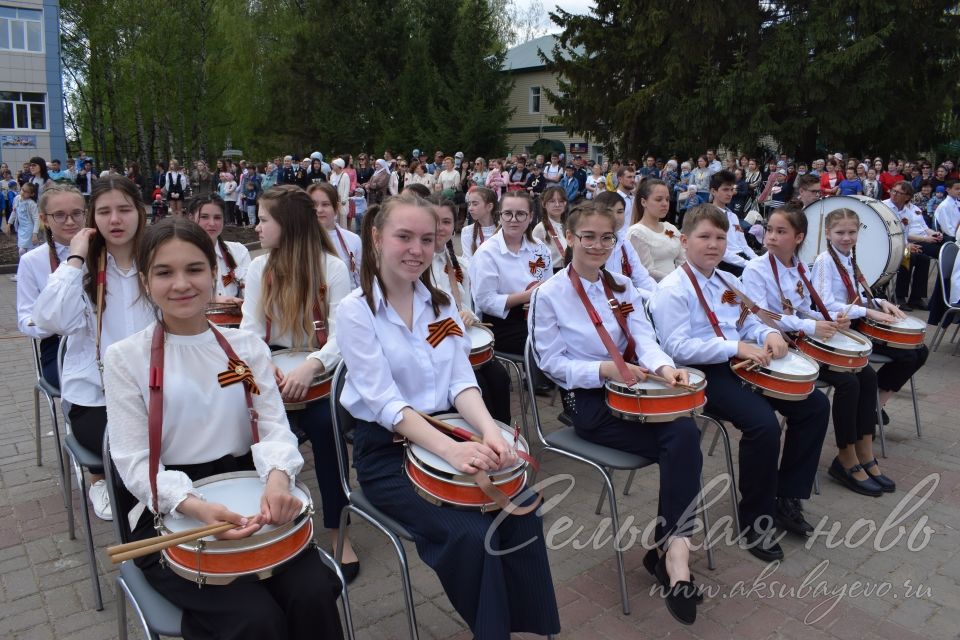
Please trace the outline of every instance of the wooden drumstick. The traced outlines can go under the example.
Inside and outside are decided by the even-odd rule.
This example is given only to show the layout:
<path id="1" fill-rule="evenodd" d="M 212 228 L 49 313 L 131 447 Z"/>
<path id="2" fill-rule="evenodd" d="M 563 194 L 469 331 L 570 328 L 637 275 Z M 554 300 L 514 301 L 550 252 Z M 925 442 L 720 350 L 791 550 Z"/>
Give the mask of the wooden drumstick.
<path id="1" fill-rule="evenodd" d="M 748 359 L 741 362 L 737 364 L 732 366 L 732 370 L 737 371 L 746 368 L 750 370 L 760 365 L 758 363 Z"/>
<path id="2" fill-rule="evenodd" d="M 210 535 L 216 535 L 241 526 L 231 523 L 219 522 L 175 533 L 168 534 L 134 542 L 112 546 L 107 549 L 111 562 L 115 564 L 155 553 L 167 548 L 194 541 Z"/>
<path id="3" fill-rule="evenodd" d="M 427 421 L 432 426 L 457 437 L 462 440 L 478 443 L 484 442 L 479 436 L 459 427 L 454 426 L 433 417 L 423 412 L 416 412 Z"/>
<path id="4" fill-rule="evenodd" d="M 647 374 L 647 379 L 669 385 L 674 382 L 674 381 L 662 376 L 651 373 Z M 674 387 L 690 392 L 694 392 L 698 389 L 694 385 L 675 382 Z"/>

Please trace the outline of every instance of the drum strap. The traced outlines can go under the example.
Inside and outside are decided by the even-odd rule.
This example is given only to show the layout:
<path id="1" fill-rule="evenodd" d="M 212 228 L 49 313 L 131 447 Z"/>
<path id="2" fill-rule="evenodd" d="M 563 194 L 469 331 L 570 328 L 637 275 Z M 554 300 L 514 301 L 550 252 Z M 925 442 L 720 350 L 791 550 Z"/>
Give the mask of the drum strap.
<path id="1" fill-rule="evenodd" d="M 686 261 L 681 267 L 690 280 L 699 302 L 705 313 L 711 325 L 717 336 L 722 339 L 726 339 L 721 328 L 720 328 L 718 319 L 716 315 L 712 310 L 706 300 L 699 284 L 688 263 Z"/>
<path id="2" fill-rule="evenodd" d="M 627 341 L 627 346 L 625 353 L 621 355 L 611 336 L 604 326 L 601 318 L 590 301 L 584 289 L 579 276 L 571 263 L 568 269 L 568 276 L 600 338 L 625 383 L 631 386 L 637 384 L 637 377 L 627 368 L 626 360 L 636 361 L 635 342 L 630 332 L 620 306 L 604 276 L 600 276 L 609 305 Z"/>
<path id="3" fill-rule="evenodd" d="M 847 303 L 849 304 L 859 302 L 860 298 L 852 281 L 846 269 L 839 259 L 832 247 L 828 252 L 831 256 L 845 288 L 847 292 Z"/>
<path id="4" fill-rule="evenodd" d="M 451 289 L 451 293 L 454 299 L 458 311 L 462 309 L 462 299 L 460 291 L 460 286 L 456 271 L 452 266 L 449 256 L 446 257 L 445 271 L 448 277 Z"/>
<path id="5" fill-rule="evenodd" d="M 321 349 L 326 344 L 328 337 L 326 319 L 321 306 L 320 301 L 325 299 L 326 287 L 321 284 L 319 298 L 315 301 L 313 309 L 314 327 L 315 335 L 317 342 L 317 349 Z M 264 340 L 269 346 L 271 341 L 272 325 L 271 319 L 265 311 L 265 335 Z M 271 274 L 268 273 L 265 280 L 266 291 L 269 291 L 272 279 Z"/>
<path id="6" fill-rule="evenodd" d="M 630 264 L 626 250 L 624 245 L 621 245 L 621 266 L 622 274 L 628 278 L 632 278 L 632 268 Z"/>
<path id="7" fill-rule="evenodd" d="M 563 262 L 565 255 L 564 249 L 552 222 L 548 217 L 545 224 L 548 232 L 556 246 L 561 263 Z"/>
<path id="8" fill-rule="evenodd" d="M 806 275 L 804 265 L 798 261 L 797 264 L 798 275 L 810 294 L 813 302 L 817 309 L 824 317 L 828 322 L 832 320 L 827 309 L 818 293 L 813 287 Z M 785 311 L 788 305 L 792 306 L 783 294 L 779 276 L 778 260 L 772 253 L 768 253 L 772 270 L 780 295 Z"/>
<path id="9" fill-rule="evenodd" d="M 353 252 L 349 251 L 344 240 L 342 233 L 338 225 L 334 227 L 341 247 L 343 251 L 349 258 L 349 267 L 351 275 L 354 275 L 356 271 L 355 257 Z"/>
<path id="10" fill-rule="evenodd" d="M 157 484 L 157 479 L 162 442 L 164 349 L 165 332 L 162 324 L 156 323 L 151 345 L 149 376 L 148 433 L 148 462 L 153 512 L 159 515 Z M 228 358 L 228 363 L 231 368 L 226 374 L 233 374 L 237 377 L 232 381 L 242 381 L 249 415 L 253 444 L 259 443 L 258 414 L 253 405 L 252 394 L 259 393 L 248 366 L 239 358 L 233 348 L 214 325 L 210 324 L 210 329 Z M 220 374 L 221 386 L 226 386 L 222 379 L 224 374 Z"/>

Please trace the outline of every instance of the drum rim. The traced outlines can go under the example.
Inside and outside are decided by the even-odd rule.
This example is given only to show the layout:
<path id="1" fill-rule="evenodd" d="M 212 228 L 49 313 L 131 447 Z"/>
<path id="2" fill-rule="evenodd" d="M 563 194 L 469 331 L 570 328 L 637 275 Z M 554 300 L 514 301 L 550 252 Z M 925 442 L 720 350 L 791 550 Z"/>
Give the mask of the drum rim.
<path id="1" fill-rule="evenodd" d="M 467 332 L 474 330 L 478 330 L 487 333 L 490 339 L 489 343 L 476 347 L 471 347 L 470 355 L 473 355 L 487 350 L 494 351 L 495 337 L 493 333 L 489 328 L 475 324 L 467 327 Z"/>
<path id="2" fill-rule="evenodd" d="M 439 481 L 460 486 L 480 488 L 469 474 L 456 473 L 452 475 L 432 467 L 418 457 L 408 443 L 405 447 L 407 460 L 423 473 Z M 488 477 L 494 485 L 504 484 L 513 480 L 519 475 L 526 471 L 527 465 L 526 461 L 520 460 L 517 467 L 493 474 L 487 473 Z"/>
<path id="3" fill-rule="evenodd" d="M 788 349 L 788 353 L 792 353 L 811 363 L 815 366 L 816 371 L 811 374 L 794 374 L 770 369 L 765 365 L 761 365 L 755 370 L 771 377 L 789 381 L 805 382 L 807 381 L 816 380 L 819 376 L 820 363 L 806 354 L 794 349 Z"/>
<path id="4" fill-rule="evenodd" d="M 604 386 L 607 391 L 623 397 L 652 396 L 666 396 L 670 397 L 696 394 L 705 390 L 707 386 L 707 382 L 705 374 L 700 370 L 690 367 L 684 367 L 685 370 L 694 372 L 702 378 L 699 382 L 690 382 L 697 388 L 691 393 L 675 387 L 674 388 L 666 387 L 650 389 L 643 388 L 634 390 L 625 384 L 614 380 L 607 380 Z"/>
<path id="5" fill-rule="evenodd" d="M 214 314 L 235 315 L 239 316 L 242 315 L 242 306 L 237 303 L 227 303 L 209 302 L 205 308 L 205 313 L 208 315 Z"/>
<path id="6" fill-rule="evenodd" d="M 320 385 L 332 379 L 335 373 L 336 367 L 340 362 L 339 358 L 333 367 L 324 367 L 324 370 L 317 374 L 314 378 L 311 387 Z M 271 352 L 271 362 L 277 354 L 300 353 L 304 353 L 309 354 L 317 352 L 309 349 L 297 348 L 283 348 Z"/>
<path id="7" fill-rule="evenodd" d="M 861 319 L 865 324 L 888 332 L 906 335 L 920 335 L 925 334 L 926 330 L 925 325 L 915 329 L 911 329 L 900 327 L 896 327 L 892 325 L 864 317 Z M 918 322 L 922 322 L 921 320 L 914 318 Z"/>
<path id="8" fill-rule="evenodd" d="M 815 336 L 805 335 L 801 339 L 819 349 L 845 357 L 868 357 L 872 352 L 872 340 L 866 336 L 852 330 L 847 330 L 846 336 L 863 343 L 865 349 L 856 351 L 833 346 L 823 341 Z"/>
<path id="9" fill-rule="evenodd" d="M 651 423 L 666 422 L 685 417 L 694 417 L 702 414 L 707 401 L 705 399 L 704 402 L 689 410 L 677 411 L 666 413 L 650 413 L 646 414 L 632 413 L 626 413 L 613 408 L 607 405 L 608 409 L 612 415 L 625 421 L 643 423 L 647 422 Z"/>

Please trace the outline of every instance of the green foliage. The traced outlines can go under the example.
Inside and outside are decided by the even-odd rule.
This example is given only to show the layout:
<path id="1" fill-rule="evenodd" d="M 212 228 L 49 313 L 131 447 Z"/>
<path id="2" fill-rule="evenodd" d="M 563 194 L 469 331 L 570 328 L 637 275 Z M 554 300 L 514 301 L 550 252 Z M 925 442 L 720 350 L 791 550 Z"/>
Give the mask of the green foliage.
<path id="1" fill-rule="evenodd" d="M 752 152 L 766 135 L 778 140 L 785 150 L 808 157 L 819 147 L 880 153 L 917 151 L 959 134 L 955 112 L 960 98 L 960 18 L 953 0 L 799 0 L 780 2 L 725 0 L 718 2 L 657 3 L 641 0 L 598 0 L 592 14 L 577 16 L 559 10 L 550 17 L 562 28 L 552 68 L 562 75 L 559 93 L 547 93 L 559 113 L 556 122 L 576 133 L 611 142 L 625 155 L 638 156 L 645 151 L 693 153 L 716 144 Z"/>

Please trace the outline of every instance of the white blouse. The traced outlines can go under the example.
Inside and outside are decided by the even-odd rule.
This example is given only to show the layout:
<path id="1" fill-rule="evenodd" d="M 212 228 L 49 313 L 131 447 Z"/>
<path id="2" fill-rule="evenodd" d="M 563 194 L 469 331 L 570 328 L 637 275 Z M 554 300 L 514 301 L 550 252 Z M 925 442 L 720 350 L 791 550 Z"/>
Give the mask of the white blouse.
<path id="1" fill-rule="evenodd" d="M 740 222 L 736 215 L 728 209 L 722 209 L 727 217 L 729 226 L 727 233 L 727 247 L 722 261 L 736 266 L 745 267 L 748 261 L 756 258 L 759 256 L 747 242 L 744 231 L 740 226 Z"/>
<path id="2" fill-rule="evenodd" d="M 481 245 L 471 260 L 469 268 L 476 310 L 500 318 L 506 318 L 511 309 L 507 308 L 507 297 L 512 293 L 525 291 L 532 283 L 544 281 L 552 275 L 550 251 L 542 242 L 528 240 L 524 235 L 519 251 L 515 253 L 509 250 L 501 233 L 497 233 L 490 241 Z"/>
<path id="3" fill-rule="evenodd" d="M 847 290 L 833 260 L 828 251 L 823 251 L 814 262 L 812 282 L 831 315 L 836 315 L 845 311 L 847 317 L 852 320 L 866 316 L 867 308 L 858 304 L 850 306 Z M 844 255 L 836 250 L 837 256 L 847 273 L 850 281 L 856 291 L 860 294 L 861 288 L 855 279 L 851 255 Z"/>
<path id="4" fill-rule="evenodd" d="M 165 470 L 165 465 L 186 465 L 212 461 L 227 455 L 239 456 L 251 451 L 256 469 L 264 482 L 272 469 L 281 469 L 293 479 L 303 465 L 296 438 L 290 430 L 273 373 L 269 349 L 259 338 L 243 330 L 220 328 L 221 332 L 237 354 L 251 369 L 260 392 L 251 396 L 258 418 L 259 444 L 253 444 L 250 421 L 242 382 L 221 387 L 217 375 L 226 370 L 228 358 L 210 329 L 199 335 L 166 335 L 164 349 L 162 438 L 157 486 L 159 511 L 181 517 L 174 509 L 189 495 L 198 495 L 189 477 L 183 472 Z M 141 503 L 153 507 L 149 471 L 149 441 L 148 418 L 151 344 L 156 324 L 111 346 L 106 352 L 104 375 L 111 454 L 124 484 Z"/>
<path id="5" fill-rule="evenodd" d="M 472 247 L 473 241 L 473 234 L 476 223 L 472 223 L 463 227 L 461 231 L 460 242 L 461 240 L 461 254 L 469 258 L 473 256 L 474 252 Z M 497 225 L 481 226 L 481 233 L 477 238 L 477 249 L 487 240 L 493 237 L 497 232 Z"/>
<path id="6" fill-rule="evenodd" d="M 919 208 L 915 205 L 908 202 L 903 209 L 898 209 L 892 199 L 887 199 L 882 202 L 895 214 L 903 229 L 907 240 L 909 243 L 909 236 L 915 236 L 926 237 L 933 234 L 933 230 L 928 227 L 924 218 Z"/>
<path id="7" fill-rule="evenodd" d="M 349 277 L 346 266 L 337 256 L 325 254 L 325 271 L 329 311 L 327 319 L 327 342 L 321 349 L 310 354 L 308 358 L 320 360 L 325 370 L 332 371 L 340 360 L 340 352 L 336 331 L 337 315 L 339 303 L 350 292 Z M 269 253 L 254 258 L 249 268 L 245 288 L 245 295 L 242 307 L 243 316 L 240 328 L 252 333 L 262 340 L 266 339 L 266 321 L 265 312 L 262 306 L 263 287 L 263 277 Z M 294 347 L 296 342 L 290 333 L 281 334 L 275 322 L 271 326 L 270 345 L 287 348 Z"/>
<path id="8" fill-rule="evenodd" d="M 624 275 L 623 263 L 625 258 L 631 269 L 630 279 L 639 292 L 644 301 L 648 300 L 653 294 L 657 287 L 657 282 L 652 278 L 633 247 L 626 239 L 626 230 L 622 228 L 617 232 L 617 240 L 605 265 L 606 270 L 612 273 Z"/>
<path id="9" fill-rule="evenodd" d="M 56 334 L 41 329 L 35 324 L 31 326 L 33 309 L 37 298 L 46 286 L 51 273 L 50 252 L 48 243 L 44 243 L 21 256 L 17 270 L 17 308 L 18 330 L 31 338 L 42 339 Z M 69 246 L 55 243 L 55 248 L 59 263 L 63 262 L 69 254 Z"/>
<path id="10" fill-rule="evenodd" d="M 939 229 L 943 234 L 955 237 L 958 235 L 958 227 L 960 227 L 960 202 L 951 196 L 947 196 L 937 207 L 934 214 L 935 220 Z"/>
<path id="11" fill-rule="evenodd" d="M 431 268 L 432 277 L 435 285 L 450 296 L 454 301 L 452 284 L 450 274 L 454 273 L 452 281 L 456 282 L 455 270 L 450 260 L 446 250 L 434 252 Z M 468 263 L 458 256 L 458 262 L 462 276 L 462 282 L 457 282 L 457 288 L 460 296 L 462 308 L 473 312 L 473 302 L 471 296 Z"/>
<path id="12" fill-rule="evenodd" d="M 47 285 L 36 299 L 33 310 L 33 319 L 40 330 L 68 337 L 61 378 L 61 397 L 68 402 L 84 406 L 104 406 L 105 402 L 100 371 L 96 359 L 97 320 L 95 302 L 88 299 L 83 289 L 83 277 L 86 272 L 86 266 L 79 268 L 63 261 L 50 277 Z M 105 309 L 103 315 L 101 341 L 101 355 L 114 343 L 143 329 L 157 319 L 152 306 L 140 292 L 139 275 L 135 264 L 125 273 L 118 268 L 112 255 L 107 252 Z"/>
<path id="13" fill-rule="evenodd" d="M 560 251 L 558 251 L 557 244 L 552 235 L 547 232 L 542 223 L 538 223 L 532 230 L 532 234 L 534 238 L 544 244 L 549 248 L 552 262 L 554 268 L 561 267 L 564 263 L 564 257 Z M 546 218 L 557 234 L 557 238 L 563 251 L 566 251 L 567 245 L 563 225 L 548 218 Z"/>
<path id="14" fill-rule="evenodd" d="M 225 241 L 227 248 L 236 264 L 234 271 L 235 280 L 227 285 L 223 285 L 223 277 L 229 273 L 229 267 L 225 259 L 219 242 L 214 243 L 215 250 L 218 262 L 218 270 L 216 282 L 216 295 L 228 297 L 242 297 L 243 291 L 239 283 L 244 283 L 251 260 L 250 254 L 247 248 L 239 242 Z"/>
<path id="15" fill-rule="evenodd" d="M 537 362 L 546 375 L 564 389 L 603 387 L 604 382 L 599 373 L 601 363 L 611 359 L 571 282 L 568 267 L 538 288 L 532 296 L 527 322 Z M 665 365 L 673 366 L 673 360 L 663 352 L 657 343 L 655 333 L 645 314 L 642 301 L 637 291 L 626 277 L 615 273 L 616 282 L 626 285 L 624 293 L 614 292 L 614 296 L 621 304 L 630 303 L 634 309 L 626 315 L 629 330 L 635 341 L 639 363 L 653 372 Z M 579 277 L 588 297 L 621 354 L 626 349 L 627 341 L 611 309 L 601 281 L 591 282 Z"/>
<path id="16" fill-rule="evenodd" d="M 431 324 L 450 318 L 463 330 L 459 315 L 452 304 L 441 307 L 439 316 L 434 315 L 429 290 L 418 280 L 414 289 L 412 330 L 408 328 L 396 311 L 383 297 L 377 281 L 372 294 L 375 312 L 371 310 L 361 290 L 354 290 L 343 300 L 340 310 L 340 337 L 344 362 L 349 369 L 340 402 L 357 419 L 377 423 L 391 431 L 402 420 L 402 410 L 407 407 L 430 413 L 449 409 L 462 391 L 477 386 L 475 375 L 469 361 L 470 341 L 462 336 L 448 335 L 433 348 L 427 340 Z"/>
<path id="17" fill-rule="evenodd" d="M 351 290 L 360 286 L 360 270 L 362 247 L 362 242 L 360 236 L 348 230 L 336 225 L 334 232 L 327 231 L 334 246 L 336 248 L 337 254 L 346 266 L 350 277 L 350 286 Z"/>
<path id="18" fill-rule="evenodd" d="M 812 309 L 812 299 L 810 293 L 799 276 L 796 257 L 792 265 L 786 267 L 776 256 L 779 279 L 779 287 L 770 262 L 771 253 L 762 258 L 750 261 L 745 268 L 741 277 L 744 287 L 744 293 L 762 308 L 782 315 L 779 327 L 787 331 L 802 331 L 811 336 L 816 333 L 816 320 L 824 320 L 820 312 Z M 784 308 L 780 295 L 780 290 L 792 307 L 789 314 Z M 812 282 L 812 275 L 807 272 L 807 279 Z"/>
<path id="19" fill-rule="evenodd" d="M 663 221 L 664 231 L 658 233 L 639 222 L 629 227 L 627 231 L 627 238 L 637 253 L 641 262 L 654 280 L 659 282 L 677 267 L 685 261 L 685 252 L 682 247 L 680 239 L 680 231 L 671 223 Z"/>
<path id="20" fill-rule="evenodd" d="M 722 363 L 736 355 L 739 341 L 752 341 L 761 347 L 767 335 L 778 331 L 763 324 L 752 314 L 748 314 L 741 329 L 737 327 L 740 314 L 740 303 L 721 301 L 730 283 L 742 290 L 740 280 L 732 275 L 715 269 L 710 278 L 706 277 L 695 268 L 691 267 L 708 305 L 717 317 L 719 326 L 724 337 L 717 336 L 685 271 L 678 268 L 661 281 L 650 303 L 650 309 L 661 346 L 678 364 L 687 365 Z"/>

